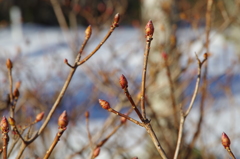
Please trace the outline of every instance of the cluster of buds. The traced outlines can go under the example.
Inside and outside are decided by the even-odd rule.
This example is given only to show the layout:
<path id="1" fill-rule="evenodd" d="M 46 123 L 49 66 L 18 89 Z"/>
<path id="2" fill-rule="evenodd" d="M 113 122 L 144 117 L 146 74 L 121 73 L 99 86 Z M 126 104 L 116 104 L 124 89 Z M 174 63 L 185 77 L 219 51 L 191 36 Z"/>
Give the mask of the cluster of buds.
<path id="1" fill-rule="evenodd" d="M 145 27 L 145 31 L 146 37 L 152 38 L 154 32 L 154 28 L 153 24 L 151 20 L 149 20 Z"/>
<path id="2" fill-rule="evenodd" d="M 68 118 L 66 110 L 64 111 L 63 112 L 60 116 L 59 115 L 58 122 L 59 129 L 61 129 L 65 130 L 67 126 L 69 121 L 68 122 Z"/>
<path id="3" fill-rule="evenodd" d="M 8 133 L 9 129 L 9 124 L 5 116 L 3 116 L 1 122 L 0 126 L 1 124 L 1 129 L 2 133 Z"/>
<path id="4" fill-rule="evenodd" d="M 119 26 L 120 15 L 121 14 L 117 13 L 114 18 L 112 25 L 112 26 L 117 27 Z"/>
<path id="5" fill-rule="evenodd" d="M 109 103 L 107 101 L 100 99 L 99 100 L 99 104 L 100 104 L 102 108 L 107 110 L 111 108 Z"/>
<path id="6" fill-rule="evenodd" d="M 44 116 L 44 112 L 42 112 L 38 114 L 37 115 L 35 119 L 35 122 L 38 122 L 42 120 Z"/>
<path id="7" fill-rule="evenodd" d="M 119 80 L 120 86 L 121 84 L 122 89 L 124 89 L 128 87 L 128 82 L 125 76 L 123 75 L 122 74 Z"/>

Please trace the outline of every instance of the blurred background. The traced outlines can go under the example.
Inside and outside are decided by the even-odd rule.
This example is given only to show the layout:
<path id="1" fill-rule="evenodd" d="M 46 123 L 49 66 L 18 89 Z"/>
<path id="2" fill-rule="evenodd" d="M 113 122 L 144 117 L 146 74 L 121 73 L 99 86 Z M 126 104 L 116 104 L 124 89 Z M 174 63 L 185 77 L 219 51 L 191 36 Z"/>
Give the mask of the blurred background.
<path id="1" fill-rule="evenodd" d="M 18 125 L 25 125 L 35 119 L 35 115 L 43 111 L 47 114 L 51 108 L 62 87 L 70 69 L 64 62 L 65 57 L 72 65 L 85 36 L 84 31 L 89 24 L 93 27 L 93 33 L 83 53 L 83 58 L 87 56 L 101 41 L 109 29 L 116 13 L 120 13 L 121 17 L 119 26 L 96 54 L 77 70 L 62 101 L 45 131 L 23 154 L 23 158 L 42 158 L 57 131 L 57 119 L 63 110 L 67 110 L 70 118 L 70 125 L 52 154 L 52 158 L 87 158 L 91 152 L 89 144 L 84 113 L 89 110 L 90 116 L 90 131 L 95 145 L 102 140 L 119 125 L 119 117 L 104 110 L 98 104 L 98 98 L 109 101 L 113 108 L 125 114 L 130 108 L 130 104 L 118 83 L 121 74 L 125 75 L 129 83 L 129 90 L 136 103 L 139 99 L 145 42 L 145 36 L 144 27 L 150 18 L 153 22 L 155 29 L 150 53 L 147 80 L 147 114 L 169 158 L 173 157 L 176 145 L 178 124 L 180 120 L 179 113 L 180 104 L 186 109 L 189 104 L 195 85 L 197 73 L 197 62 L 195 54 L 201 59 L 206 51 L 209 57 L 207 63 L 202 70 L 203 75 L 199 92 L 192 111 L 186 121 L 179 158 L 189 159 L 196 158 L 229 158 L 221 144 L 221 135 L 223 131 L 228 134 L 232 141 L 232 149 L 236 156 L 240 156 L 237 147 L 240 143 L 239 137 L 240 131 L 238 125 L 240 109 L 239 61 L 240 23 L 239 15 L 240 0 L 234 0 L 110 0 L 0 0 L 0 61 L 2 65 L 0 69 L 0 114 L 8 116 L 9 112 L 8 104 L 9 84 L 5 63 L 8 58 L 13 61 L 13 78 L 14 84 L 21 80 L 20 95 L 16 109 L 16 119 Z M 135 156 L 142 158 L 159 158 L 158 154 L 144 129 L 127 121 L 111 138 L 101 149 L 99 158 L 110 159 L 129 159 Z M 36 130 L 42 125 L 39 123 L 33 126 L 32 131 Z M 16 155 L 18 148 L 16 147 L 11 156 Z M 136 119 L 138 118 L 133 112 L 130 116 Z"/>

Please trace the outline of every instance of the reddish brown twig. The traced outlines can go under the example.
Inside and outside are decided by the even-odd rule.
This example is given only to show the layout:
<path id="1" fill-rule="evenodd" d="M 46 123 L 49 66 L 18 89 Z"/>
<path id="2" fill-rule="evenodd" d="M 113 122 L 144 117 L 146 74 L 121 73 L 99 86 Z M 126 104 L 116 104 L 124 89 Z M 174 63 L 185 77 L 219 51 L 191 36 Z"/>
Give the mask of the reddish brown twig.
<path id="1" fill-rule="evenodd" d="M 144 122 L 144 119 L 142 115 L 136 105 L 132 98 L 132 97 L 129 92 L 128 89 L 128 82 L 125 76 L 123 74 L 120 78 L 119 82 L 121 86 L 125 93 L 125 94 L 130 102 L 132 106 L 132 107 L 135 111 L 142 122 Z"/>
<path id="2" fill-rule="evenodd" d="M 118 27 L 118 25 L 120 17 L 119 13 L 117 13 L 114 18 L 114 20 L 112 24 L 110 29 L 107 34 L 104 38 L 94 50 L 86 57 L 82 60 L 77 63 L 78 66 L 83 64 L 84 63 L 96 53 L 101 47 L 110 36 L 116 27 Z"/>
<path id="3" fill-rule="evenodd" d="M 85 35 L 85 39 L 82 46 L 81 47 L 79 53 L 76 58 L 75 62 L 62 88 L 56 100 L 46 118 L 44 122 L 38 131 L 38 132 L 33 135 L 31 139 L 26 140 L 25 146 L 24 144 L 20 149 L 19 154 L 18 152 L 17 158 L 21 158 L 20 157 L 22 154 L 27 145 L 33 142 L 43 131 L 46 127 L 52 116 L 58 106 L 64 95 L 73 76 L 78 66 L 80 65 L 79 62 L 82 64 L 79 60 L 80 60 L 81 56 L 81 54 L 90 37 L 91 34 L 89 34 L 89 26 L 86 30 Z M 118 25 L 119 19 L 119 15 L 118 13 L 115 17 L 110 30 L 104 38 L 104 40 L 95 48 L 93 52 L 96 53 L 107 39 L 108 39 L 111 34 Z M 82 61 L 86 62 L 93 54 L 90 56 L 88 56 Z M 90 28 L 91 30 L 91 27 Z"/>

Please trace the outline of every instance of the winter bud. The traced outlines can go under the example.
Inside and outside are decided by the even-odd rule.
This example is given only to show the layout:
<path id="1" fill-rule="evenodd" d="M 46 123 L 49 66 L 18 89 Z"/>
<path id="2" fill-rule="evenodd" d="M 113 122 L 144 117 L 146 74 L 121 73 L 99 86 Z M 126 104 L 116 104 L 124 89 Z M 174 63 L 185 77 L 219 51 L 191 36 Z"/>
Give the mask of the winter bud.
<path id="1" fill-rule="evenodd" d="M 120 120 L 122 124 L 126 123 L 127 119 L 125 117 L 121 117 Z"/>
<path id="2" fill-rule="evenodd" d="M 118 24 L 120 19 L 120 15 L 121 14 L 117 13 L 114 18 L 113 25 L 116 27 L 118 27 Z"/>
<path id="3" fill-rule="evenodd" d="M 228 136 L 223 132 L 222 135 L 221 139 L 222 143 L 222 145 L 223 145 L 225 149 L 230 147 L 231 142 Z"/>
<path id="4" fill-rule="evenodd" d="M 86 38 L 90 38 L 92 33 L 92 28 L 90 24 L 85 31 L 85 36 Z"/>
<path id="5" fill-rule="evenodd" d="M 16 98 L 18 98 L 20 94 L 18 88 L 16 88 L 13 93 L 13 96 Z"/>
<path id="6" fill-rule="evenodd" d="M 145 29 L 146 36 L 148 36 L 152 37 L 154 32 L 154 28 L 153 24 L 151 20 L 148 20 L 150 21 L 146 24 Z"/>
<path id="7" fill-rule="evenodd" d="M 11 126 L 15 126 L 15 122 L 14 118 L 10 117 L 8 118 L 8 122 Z"/>
<path id="8" fill-rule="evenodd" d="M 11 61 L 12 60 L 8 59 L 7 58 L 6 65 L 8 69 L 12 69 L 13 66 Z"/>
<path id="9" fill-rule="evenodd" d="M 107 109 L 111 108 L 109 103 L 107 101 L 100 99 L 99 98 L 99 103 L 103 109 Z"/>
<path id="10" fill-rule="evenodd" d="M 128 87 L 128 82 L 125 76 L 123 75 L 121 75 L 119 82 L 122 88 L 123 89 Z"/>
<path id="11" fill-rule="evenodd" d="M 207 59 L 208 57 L 208 53 L 204 53 L 204 59 Z"/>
<path id="12" fill-rule="evenodd" d="M 98 156 L 100 153 L 100 147 L 97 147 L 93 152 L 93 156 L 94 158 Z"/>
<path id="13" fill-rule="evenodd" d="M 1 123 L 0 126 L 1 124 L 1 129 L 3 133 L 7 133 L 9 130 L 9 125 L 7 120 L 3 115 L 2 121 L 1 119 Z"/>
<path id="14" fill-rule="evenodd" d="M 42 112 L 38 114 L 37 115 L 35 119 L 36 122 L 38 122 L 42 120 L 44 116 L 44 112 Z"/>
<path id="15" fill-rule="evenodd" d="M 69 121 L 68 122 L 68 118 L 66 110 L 64 111 L 63 112 L 59 117 L 58 120 L 58 124 L 59 128 L 64 129 L 66 129 L 67 126 Z"/>
<path id="16" fill-rule="evenodd" d="M 68 64 L 68 61 L 65 57 L 64 62 L 66 64 Z"/>

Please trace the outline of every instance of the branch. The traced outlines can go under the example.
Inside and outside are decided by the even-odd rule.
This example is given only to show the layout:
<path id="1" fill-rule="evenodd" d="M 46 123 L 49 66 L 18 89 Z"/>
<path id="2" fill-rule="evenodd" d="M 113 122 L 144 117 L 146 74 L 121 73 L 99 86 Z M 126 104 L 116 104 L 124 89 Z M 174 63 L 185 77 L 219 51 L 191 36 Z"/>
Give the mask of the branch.
<path id="1" fill-rule="evenodd" d="M 191 101 L 186 112 L 184 113 L 182 109 L 182 108 L 181 106 L 180 113 L 180 121 L 178 135 L 177 143 L 174 155 L 174 159 L 177 159 L 179 152 L 180 147 L 182 138 L 183 128 L 186 117 L 187 117 L 191 110 L 197 95 L 199 88 L 200 81 L 201 77 L 201 68 L 203 64 L 207 59 L 207 55 L 205 52 L 204 56 L 204 60 L 202 61 L 201 62 L 196 54 L 196 56 L 198 63 L 198 72 L 195 88 Z"/>

